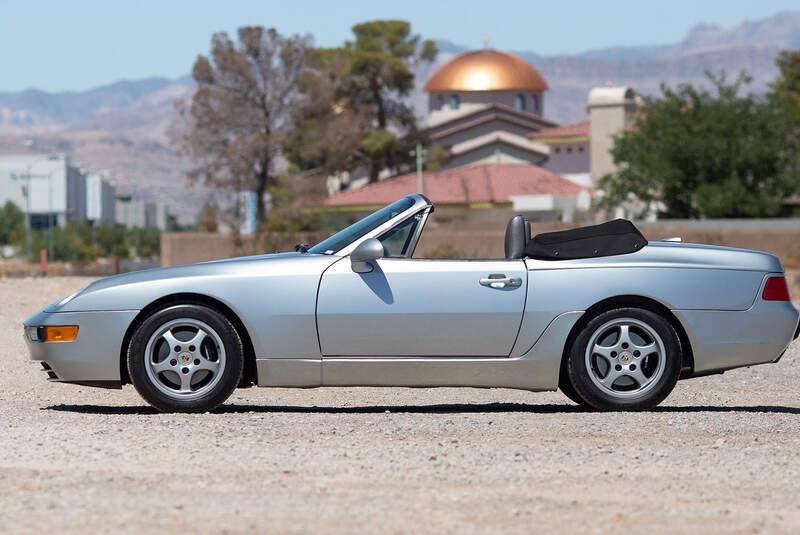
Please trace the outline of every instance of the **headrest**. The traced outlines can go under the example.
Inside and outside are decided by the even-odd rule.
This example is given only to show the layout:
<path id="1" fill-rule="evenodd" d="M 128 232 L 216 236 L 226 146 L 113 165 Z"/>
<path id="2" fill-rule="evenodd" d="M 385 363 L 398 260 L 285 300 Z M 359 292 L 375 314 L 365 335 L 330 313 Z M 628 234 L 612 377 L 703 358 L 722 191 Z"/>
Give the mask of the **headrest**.
<path id="1" fill-rule="evenodd" d="M 525 253 L 525 248 L 530 238 L 530 222 L 520 214 L 516 214 L 510 219 L 507 225 L 504 244 L 506 259 L 518 259 L 523 257 Z"/>

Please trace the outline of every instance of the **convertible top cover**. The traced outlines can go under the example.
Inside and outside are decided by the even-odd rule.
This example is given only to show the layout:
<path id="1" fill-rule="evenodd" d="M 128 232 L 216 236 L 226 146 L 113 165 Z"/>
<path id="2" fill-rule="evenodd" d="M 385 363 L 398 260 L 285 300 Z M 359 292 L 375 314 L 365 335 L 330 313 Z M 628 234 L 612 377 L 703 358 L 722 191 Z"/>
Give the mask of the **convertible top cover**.
<path id="1" fill-rule="evenodd" d="M 602 224 L 561 231 L 538 234 L 529 241 L 525 248 L 525 255 L 532 258 L 544 260 L 564 260 L 616 255 L 636 252 L 648 243 L 646 239 L 630 220 L 617 219 Z"/>

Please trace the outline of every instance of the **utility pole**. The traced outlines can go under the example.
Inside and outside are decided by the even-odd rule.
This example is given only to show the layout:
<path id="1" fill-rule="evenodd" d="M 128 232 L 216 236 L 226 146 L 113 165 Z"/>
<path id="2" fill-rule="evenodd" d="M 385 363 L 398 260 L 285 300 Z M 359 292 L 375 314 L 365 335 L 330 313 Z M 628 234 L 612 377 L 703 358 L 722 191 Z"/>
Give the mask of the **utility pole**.
<path id="1" fill-rule="evenodd" d="M 52 172 L 48 177 L 48 208 L 49 212 L 48 217 L 49 224 L 48 225 L 48 257 L 51 262 L 55 261 L 54 250 L 54 240 L 53 233 L 54 217 L 53 213 L 52 190 Z"/>
<path id="2" fill-rule="evenodd" d="M 26 255 L 29 260 L 32 249 L 31 218 L 30 209 L 30 189 L 31 167 L 30 162 L 26 166 L 25 182 L 23 188 L 26 203 L 25 214 L 26 245 Z"/>
<path id="3" fill-rule="evenodd" d="M 424 195 L 423 167 L 423 149 L 421 143 L 416 143 L 416 156 L 417 178 L 417 193 L 423 195 Z"/>

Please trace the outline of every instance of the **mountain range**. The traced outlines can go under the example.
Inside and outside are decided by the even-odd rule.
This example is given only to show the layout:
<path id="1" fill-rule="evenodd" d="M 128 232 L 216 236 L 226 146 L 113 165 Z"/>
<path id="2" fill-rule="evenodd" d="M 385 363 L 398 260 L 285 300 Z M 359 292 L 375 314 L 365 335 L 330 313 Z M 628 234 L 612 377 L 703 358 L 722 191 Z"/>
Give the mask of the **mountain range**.
<path id="1" fill-rule="evenodd" d="M 193 90 L 192 78 L 184 76 L 176 79 L 156 77 L 139 80 L 121 81 L 85 91 L 49 93 L 34 89 L 16 92 L 0 92 L 0 154 L 33 152 L 64 152 L 87 167 L 110 170 L 119 191 L 137 191 L 138 197 L 166 200 L 183 222 L 191 221 L 200 206 L 212 193 L 200 186 L 189 187 L 185 179 L 187 163 L 169 142 L 167 132 L 174 115 L 174 101 L 189 98 Z M 744 70 L 754 78 L 749 91 L 762 94 L 778 73 L 773 61 L 780 49 L 800 49 L 800 11 L 779 13 L 766 19 L 744 22 L 730 29 L 698 23 L 678 43 L 639 47 L 614 47 L 592 50 L 574 55 L 546 56 L 523 50 L 512 51 L 535 66 L 543 75 L 551 88 L 545 97 L 545 116 L 561 124 L 584 119 L 587 95 L 591 87 L 609 84 L 631 86 L 641 94 L 657 94 L 662 83 L 673 85 L 685 83 L 708 87 L 706 72 L 735 74 Z M 435 63 L 416 68 L 417 88 L 441 64 L 467 48 L 444 40 L 438 41 L 440 52 Z M 426 114 L 427 101 L 418 89 L 409 98 L 421 117 Z"/>

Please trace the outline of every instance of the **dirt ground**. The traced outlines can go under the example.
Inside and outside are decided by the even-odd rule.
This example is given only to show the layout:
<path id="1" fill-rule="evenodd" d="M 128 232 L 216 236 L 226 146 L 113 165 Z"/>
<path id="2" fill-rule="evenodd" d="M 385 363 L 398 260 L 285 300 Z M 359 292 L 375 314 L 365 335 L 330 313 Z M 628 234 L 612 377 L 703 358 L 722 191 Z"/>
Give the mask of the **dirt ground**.
<path id="1" fill-rule="evenodd" d="M 781 362 L 682 382 L 658 410 L 635 414 L 583 412 L 559 393 L 469 389 L 251 389 L 237 391 L 228 403 L 210 415 L 157 414 L 145 405 L 130 385 L 119 391 L 47 383 L 37 365 L 28 362 L 20 323 L 33 312 L 89 283 L 87 278 L 0 280 L 0 517 L 0 531 L 20 533 L 154 532 L 409 533 L 751 533 L 800 533 L 800 346 L 793 344 Z"/>

